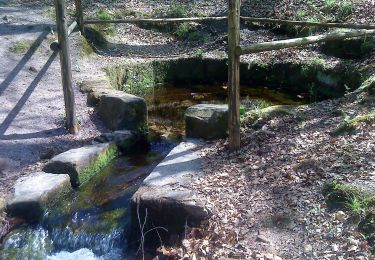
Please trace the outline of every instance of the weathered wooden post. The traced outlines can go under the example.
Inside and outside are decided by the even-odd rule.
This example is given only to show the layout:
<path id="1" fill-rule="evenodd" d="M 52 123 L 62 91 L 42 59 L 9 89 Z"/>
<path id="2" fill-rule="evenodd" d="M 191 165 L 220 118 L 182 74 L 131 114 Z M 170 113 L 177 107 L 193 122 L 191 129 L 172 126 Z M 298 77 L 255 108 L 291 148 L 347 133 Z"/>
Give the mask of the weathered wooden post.
<path id="1" fill-rule="evenodd" d="M 240 76 L 239 72 L 240 68 L 240 55 L 236 53 L 236 49 L 239 45 L 240 39 L 240 0 L 229 0 L 228 15 L 228 107 L 229 121 L 228 119 L 229 127 L 229 142 L 230 150 L 236 150 L 240 148 L 240 80 Z"/>
<path id="2" fill-rule="evenodd" d="M 76 16 L 79 29 L 80 30 L 82 35 L 84 35 L 84 27 L 83 12 L 81 0 L 75 0 Z"/>
<path id="3" fill-rule="evenodd" d="M 75 105 L 74 94 L 72 86 L 72 80 L 71 65 L 70 52 L 69 45 L 67 37 L 67 23 L 65 13 L 65 0 L 55 0 L 56 20 L 57 31 L 58 35 L 59 49 L 62 83 L 64 96 L 65 110 L 65 126 L 69 133 L 76 134 L 78 131 L 78 125 L 75 113 Z"/>

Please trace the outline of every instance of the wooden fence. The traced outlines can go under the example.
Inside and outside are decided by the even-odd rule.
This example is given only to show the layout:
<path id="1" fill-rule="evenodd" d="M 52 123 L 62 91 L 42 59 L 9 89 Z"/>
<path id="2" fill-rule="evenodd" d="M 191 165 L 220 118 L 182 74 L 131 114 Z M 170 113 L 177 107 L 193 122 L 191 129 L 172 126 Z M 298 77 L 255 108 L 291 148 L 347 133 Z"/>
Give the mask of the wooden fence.
<path id="1" fill-rule="evenodd" d="M 240 56 L 248 54 L 306 45 L 337 39 L 343 39 L 375 34 L 375 25 L 358 24 L 350 23 L 333 23 L 311 22 L 264 18 L 248 17 L 240 17 L 240 0 L 228 0 L 228 17 L 199 17 L 177 18 L 153 18 L 145 19 L 141 18 L 119 19 L 108 20 L 90 19 L 85 20 L 81 0 L 75 0 L 76 14 L 76 21 L 71 24 L 68 29 L 66 25 L 65 8 L 65 0 L 55 0 L 57 32 L 59 36 L 58 41 L 51 44 L 51 48 L 60 50 L 60 56 L 66 112 L 66 124 L 70 133 L 77 133 L 77 123 L 75 115 L 74 96 L 72 89 L 70 56 L 68 40 L 69 35 L 77 25 L 84 36 L 84 27 L 86 24 L 107 23 L 145 23 L 143 22 L 164 23 L 199 22 L 228 20 L 228 88 L 229 132 L 229 146 L 232 151 L 240 149 L 240 75 L 239 71 L 240 63 Z M 284 24 L 298 26 L 303 26 L 333 28 L 342 28 L 357 29 L 353 31 L 331 33 L 314 36 L 253 44 L 249 46 L 240 46 L 240 21 L 259 24 Z"/>

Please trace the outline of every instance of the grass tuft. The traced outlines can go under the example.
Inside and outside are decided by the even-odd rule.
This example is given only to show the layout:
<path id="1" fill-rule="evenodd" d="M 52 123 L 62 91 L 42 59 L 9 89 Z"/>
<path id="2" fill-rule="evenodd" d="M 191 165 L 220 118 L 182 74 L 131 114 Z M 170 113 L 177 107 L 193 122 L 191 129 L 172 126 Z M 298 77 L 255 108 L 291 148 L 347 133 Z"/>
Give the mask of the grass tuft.
<path id="1" fill-rule="evenodd" d="M 38 48 L 36 47 L 38 46 L 34 45 L 34 41 L 29 39 L 26 39 L 22 40 L 15 42 L 13 46 L 11 46 L 9 50 L 14 53 L 19 54 L 24 54 L 30 49 L 34 50 L 34 51 Z"/>

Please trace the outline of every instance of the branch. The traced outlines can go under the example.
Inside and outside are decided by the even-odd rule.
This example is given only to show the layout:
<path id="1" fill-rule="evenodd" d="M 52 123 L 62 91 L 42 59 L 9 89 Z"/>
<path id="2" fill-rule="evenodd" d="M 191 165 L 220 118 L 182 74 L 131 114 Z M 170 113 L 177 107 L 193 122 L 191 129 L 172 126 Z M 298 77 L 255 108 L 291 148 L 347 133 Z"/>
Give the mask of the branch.
<path id="1" fill-rule="evenodd" d="M 322 27 L 342 28 L 361 29 L 375 29 L 375 25 L 373 24 L 366 25 L 366 24 L 343 23 L 335 23 L 313 22 L 301 21 L 287 20 L 277 19 L 265 18 L 245 17 L 241 16 L 241 20 L 250 22 L 267 24 L 265 23 L 281 24 L 292 25 L 301 26 Z"/>
<path id="2" fill-rule="evenodd" d="M 357 31 L 343 32 L 337 32 L 314 36 L 305 37 L 292 39 L 276 41 L 260 43 L 256 43 L 249 46 L 241 46 L 237 47 L 236 52 L 239 55 L 262 52 L 267 51 L 276 50 L 293 47 L 309 45 L 310 44 L 323 42 L 333 40 L 338 40 L 355 37 L 371 35 L 375 34 L 375 30 L 355 30 Z"/>

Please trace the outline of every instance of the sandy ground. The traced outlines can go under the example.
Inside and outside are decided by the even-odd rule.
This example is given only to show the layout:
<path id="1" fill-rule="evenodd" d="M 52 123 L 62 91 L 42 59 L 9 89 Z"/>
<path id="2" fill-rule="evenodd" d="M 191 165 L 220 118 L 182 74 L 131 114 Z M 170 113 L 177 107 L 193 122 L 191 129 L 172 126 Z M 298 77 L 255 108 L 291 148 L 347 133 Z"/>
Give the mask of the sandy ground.
<path id="1" fill-rule="evenodd" d="M 96 135 L 105 130 L 91 109 L 86 106 L 86 97 L 77 90 L 76 83 L 80 80 L 103 73 L 98 66 L 78 58 L 75 42 L 78 35 L 73 36 L 71 42 L 73 77 L 77 109 L 77 116 L 81 124 L 81 129 L 78 135 L 74 136 L 66 134 L 63 126 L 64 114 L 64 106 L 58 53 L 49 50 L 49 44 L 53 38 L 51 26 L 53 26 L 53 17 L 46 15 L 46 9 L 42 7 L 25 8 L 19 7 L 0 7 L 0 60 L 0 158 L 5 169 L 0 174 L 0 180 L 1 184 L 0 195 L 8 195 L 16 178 L 39 168 L 37 162 L 48 153 L 57 153 L 87 143 Z M 18 42 L 29 39 L 32 43 L 32 48 L 28 48 L 26 53 L 18 54 L 11 51 L 12 47 Z"/>

